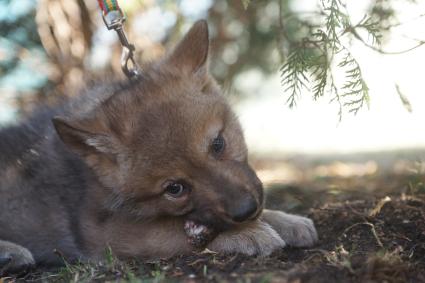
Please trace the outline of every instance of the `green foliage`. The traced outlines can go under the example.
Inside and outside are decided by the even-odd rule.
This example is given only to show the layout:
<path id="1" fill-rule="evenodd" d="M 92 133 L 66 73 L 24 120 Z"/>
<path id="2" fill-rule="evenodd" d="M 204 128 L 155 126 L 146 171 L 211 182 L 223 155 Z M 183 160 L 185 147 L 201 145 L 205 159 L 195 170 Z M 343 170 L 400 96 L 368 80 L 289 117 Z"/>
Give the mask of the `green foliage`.
<path id="1" fill-rule="evenodd" d="M 359 30 L 365 31 L 369 36 L 373 44 L 379 44 L 381 37 L 377 23 L 367 15 L 358 23 L 353 25 L 342 0 L 321 0 L 321 10 L 317 15 L 320 19 L 319 24 L 307 21 L 302 22 L 312 31 L 297 42 L 291 42 L 288 56 L 281 69 L 282 83 L 289 95 L 287 102 L 290 107 L 295 106 L 303 88 L 312 92 L 312 97 L 316 100 L 329 93 L 331 97 L 330 101 L 338 103 L 339 107 L 339 116 L 341 120 L 343 109 L 350 113 L 357 114 L 360 109 L 369 105 L 368 87 L 363 77 L 360 64 L 346 45 L 347 37 L 360 39 Z M 344 82 L 338 83 L 334 77 L 334 72 L 341 72 L 345 74 Z"/>
<path id="2" fill-rule="evenodd" d="M 369 104 L 368 88 L 363 78 L 360 67 L 358 63 L 348 50 L 345 50 L 346 54 L 343 60 L 337 65 L 342 68 L 346 68 L 346 81 L 342 87 L 342 90 L 345 92 L 340 96 L 347 97 L 351 100 L 343 104 L 346 106 L 349 108 L 349 112 L 353 112 L 355 114 L 363 107 L 365 103 Z"/>
<path id="3" fill-rule="evenodd" d="M 288 95 L 287 102 L 289 106 L 294 107 L 304 89 L 309 89 L 314 100 L 328 98 L 339 106 L 339 117 L 344 112 L 357 113 L 362 107 L 367 106 L 369 101 L 368 88 L 361 69 L 361 62 L 350 49 L 352 41 L 357 40 L 376 51 L 386 54 L 397 54 L 407 52 L 425 44 L 424 40 L 417 40 L 418 45 L 403 52 L 385 52 L 375 46 L 381 43 L 390 32 L 392 27 L 397 26 L 399 13 L 393 6 L 394 0 L 370 0 L 369 12 L 358 23 L 353 24 L 346 10 L 345 4 L 346 0 L 320 0 L 320 7 L 314 12 L 292 12 L 294 0 L 271 0 L 265 1 L 243 0 L 237 1 L 215 0 L 208 11 L 208 21 L 213 31 L 214 58 L 210 61 L 212 74 L 227 88 L 232 88 L 233 93 L 242 94 L 232 84 L 236 76 L 248 70 L 255 69 L 267 75 L 272 74 L 281 66 L 282 83 Z M 0 14 L 0 65 L 0 88 L 7 90 L 11 98 L 0 111 L 0 116 L 9 119 L 15 114 L 5 115 L 5 109 L 21 110 L 23 115 L 31 102 L 39 100 L 45 101 L 46 97 L 63 95 L 77 86 L 70 82 L 71 76 L 55 75 L 56 70 L 68 69 L 58 60 L 51 60 L 54 56 L 47 56 L 38 34 L 39 24 L 35 22 L 36 6 L 55 1 L 17 0 L 0 1 L 0 7 L 4 12 Z M 158 51 L 154 48 L 142 54 L 157 54 L 159 50 L 166 49 L 175 42 L 188 22 L 192 20 L 179 9 L 179 1 L 168 1 L 148 4 L 143 1 L 131 1 L 134 10 L 127 20 L 132 23 L 139 12 L 137 6 L 148 10 L 157 6 L 163 11 L 171 12 L 177 19 L 174 28 L 167 30 L 171 36 L 167 36 Z M 100 28 L 105 29 L 99 17 L 99 11 L 95 5 L 91 14 L 77 13 L 68 19 L 90 22 L 94 24 L 84 26 L 83 34 L 90 34 Z M 84 74 L 102 74 L 120 68 L 110 68 L 114 60 L 102 70 L 88 67 L 89 58 L 81 58 L 81 65 L 73 66 Z M 98 44 L 87 44 L 87 54 L 94 54 L 97 50 Z M 69 30 L 76 29 L 71 20 L 61 21 Z M 81 6 L 85 6 L 83 1 L 71 0 Z M 407 105 L 405 96 L 400 95 L 403 104 Z M 414 4 L 415 0 L 408 0 L 405 5 Z M 148 55 L 140 60 L 151 60 Z M 62 50 L 68 50 L 70 46 L 65 46 Z M 343 78 L 335 75 L 346 74 Z M 130 30 L 130 34 L 139 34 Z M 114 48 L 115 52 L 119 52 L 119 48 Z M 91 43 L 97 40 L 86 40 Z"/>
<path id="4" fill-rule="evenodd" d="M 296 106 L 297 97 L 300 95 L 301 89 L 306 87 L 309 80 L 306 75 L 311 65 L 311 58 L 306 54 L 308 54 L 307 50 L 301 48 L 293 51 L 289 56 L 285 64 L 281 69 L 282 75 L 282 84 L 286 86 L 285 91 L 289 91 L 292 95 L 286 100 L 290 107 Z"/>
<path id="5" fill-rule="evenodd" d="M 64 262 L 64 266 L 57 270 L 41 271 L 33 274 L 29 281 L 44 282 L 70 282 L 74 283 L 85 282 L 114 282 L 137 283 L 147 282 L 151 283 L 170 282 L 174 282 L 171 280 L 166 280 L 165 275 L 161 268 L 160 262 L 151 262 L 147 263 L 135 260 L 122 261 L 115 256 L 111 248 L 107 248 L 105 251 L 105 256 L 103 260 L 94 262 L 95 261 L 69 263 L 65 258 L 61 258 Z"/>
<path id="6" fill-rule="evenodd" d="M 425 170 L 425 161 L 423 160 L 417 160 L 410 170 L 411 176 L 410 174 L 410 179 L 408 183 L 407 193 L 408 193 L 415 196 L 420 194 L 424 195 L 425 193 L 425 182 L 424 178 Z"/>

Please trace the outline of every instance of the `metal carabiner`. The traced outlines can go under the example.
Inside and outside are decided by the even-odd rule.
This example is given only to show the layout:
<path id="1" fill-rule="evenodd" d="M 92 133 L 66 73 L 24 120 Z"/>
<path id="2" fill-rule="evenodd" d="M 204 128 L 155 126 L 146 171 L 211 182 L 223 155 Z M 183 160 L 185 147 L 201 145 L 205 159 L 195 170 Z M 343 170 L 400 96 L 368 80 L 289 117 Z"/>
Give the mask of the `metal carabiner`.
<path id="1" fill-rule="evenodd" d="M 129 42 L 125 33 L 123 29 L 123 24 L 126 19 L 124 15 L 120 9 L 116 11 L 112 11 L 102 17 L 105 23 L 105 24 L 109 30 L 114 29 L 117 33 L 121 44 L 123 48 L 122 51 L 121 62 L 121 66 L 122 70 L 127 77 L 131 79 L 139 75 L 140 74 L 139 67 L 135 61 L 134 56 L 135 46 Z M 128 65 L 131 64 L 131 66 Z"/>
<path id="2" fill-rule="evenodd" d="M 131 79 L 132 78 L 136 77 L 140 74 L 139 72 L 139 68 L 133 57 L 133 50 L 132 50 L 127 47 L 123 47 L 121 61 L 121 66 L 122 70 L 127 77 Z M 131 64 L 130 66 L 128 65 Z"/>

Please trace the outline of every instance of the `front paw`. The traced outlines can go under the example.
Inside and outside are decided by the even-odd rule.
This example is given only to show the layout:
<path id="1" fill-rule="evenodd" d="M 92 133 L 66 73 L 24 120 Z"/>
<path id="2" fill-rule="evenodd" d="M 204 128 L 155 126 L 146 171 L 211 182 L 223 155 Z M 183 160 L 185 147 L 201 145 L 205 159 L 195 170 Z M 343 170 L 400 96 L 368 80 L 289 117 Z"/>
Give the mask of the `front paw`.
<path id="1" fill-rule="evenodd" d="M 300 216 L 288 214 L 280 211 L 270 210 L 264 210 L 262 215 L 262 219 L 273 227 L 273 228 L 288 245 L 296 247 L 309 247 L 313 245 L 317 242 L 318 238 L 317 232 L 315 228 L 314 224 L 312 220 L 308 218 Z"/>
<path id="2" fill-rule="evenodd" d="M 16 273 L 23 272 L 33 267 L 35 264 L 34 258 L 29 250 L 21 246 L 8 242 L 4 241 L 0 241 L 0 274 Z"/>
<path id="3" fill-rule="evenodd" d="M 249 255 L 253 255 L 266 256 L 277 250 L 281 249 L 285 247 L 285 242 L 270 225 L 260 220 L 256 220 L 256 221 L 249 223 L 235 229 L 223 232 L 216 237 L 207 247 L 209 249 L 216 252 L 228 254 L 231 253 L 239 253 Z"/>

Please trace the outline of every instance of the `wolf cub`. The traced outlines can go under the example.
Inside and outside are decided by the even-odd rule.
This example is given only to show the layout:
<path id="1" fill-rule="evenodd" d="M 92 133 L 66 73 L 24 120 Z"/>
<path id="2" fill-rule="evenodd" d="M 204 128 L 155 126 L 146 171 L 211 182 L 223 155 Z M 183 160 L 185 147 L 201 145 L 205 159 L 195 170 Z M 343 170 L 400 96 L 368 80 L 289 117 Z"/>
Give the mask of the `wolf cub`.
<path id="1" fill-rule="evenodd" d="M 241 253 L 251 255 L 267 255 L 288 245 L 303 247 L 312 245 L 317 239 L 315 227 L 310 219 L 277 211 L 263 210 L 263 187 L 247 160 L 247 150 L 239 122 L 221 94 L 220 89 L 208 72 L 208 29 L 205 21 L 198 21 L 174 50 L 162 59 L 144 67 L 143 75 L 131 82 L 103 82 L 89 89 L 78 98 L 70 100 L 55 108 L 40 108 L 31 118 L 19 125 L 0 130 L 0 273 L 15 271 L 34 265 L 55 265 L 63 263 L 57 252 L 68 260 L 100 260 L 109 246 L 117 257 L 164 258 L 205 248 L 222 253 Z"/>

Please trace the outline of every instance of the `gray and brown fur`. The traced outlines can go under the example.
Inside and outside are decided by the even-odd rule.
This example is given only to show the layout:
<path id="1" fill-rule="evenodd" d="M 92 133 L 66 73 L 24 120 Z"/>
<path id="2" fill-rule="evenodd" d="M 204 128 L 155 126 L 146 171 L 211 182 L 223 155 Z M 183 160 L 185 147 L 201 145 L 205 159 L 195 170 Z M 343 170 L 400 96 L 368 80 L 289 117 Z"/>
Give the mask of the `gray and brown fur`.
<path id="1" fill-rule="evenodd" d="M 313 223 L 309 219 L 263 209 L 263 191 L 261 183 L 247 161 L 247 150 L 239 122 L 224 99 L 218 86 L 208 72 L 208 31 L 206 22 L 200 21 L 194 25 L 185 37 L 171 53 L 160 61 L 144 67 L 143 75 L 135 81 L 100 83 L 77 98 L 53 109 L 41 108 L 27 121 L 0 131 L 0 273 L 36 264 L 43 265 L 61 264 L 60 254 L 69 260 L 101 259 L 107 246 L 119 257 L 159 258 L 188 253 L 197 248 L 190 244 L 183 229 L 184 221 L 188 219 L 204 223 L 216 231 L 216 236 L 206 247 L 219 252 L 267 255 L 288 243 L 297 246 L 310 246 L 317 238 Z M 183 181 L 188 189 L 183 197 L 173 198 L 164 193 L 164 183 L 170 180 Z M 218 155 L 211 152 L 211 141 L 221 134 L 225 141 L 225 150 Z M 235 221 L 235 216 L 248 205 L 254 208 Z"/>

